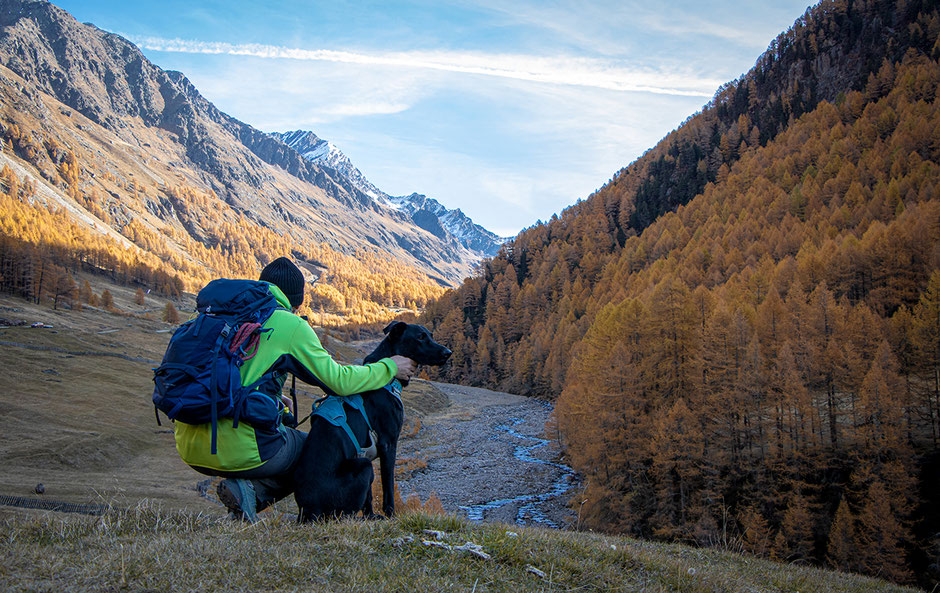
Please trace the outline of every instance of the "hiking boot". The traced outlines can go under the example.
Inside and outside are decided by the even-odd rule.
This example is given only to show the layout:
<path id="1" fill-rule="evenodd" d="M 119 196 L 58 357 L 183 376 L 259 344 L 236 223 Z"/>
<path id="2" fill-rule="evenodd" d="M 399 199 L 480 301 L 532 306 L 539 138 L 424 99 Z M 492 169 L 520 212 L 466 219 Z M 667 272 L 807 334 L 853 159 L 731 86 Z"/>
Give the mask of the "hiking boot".
<path id="1" fill-rule="evenodd" d="M 219 499 L 226 507 L 232 515 L 232 519 L 247 521 L 253 523 L 257 521 L 255 492 L 251 482 L 245 479 L 223 479 L 217 487 L 217 494 Z"/>

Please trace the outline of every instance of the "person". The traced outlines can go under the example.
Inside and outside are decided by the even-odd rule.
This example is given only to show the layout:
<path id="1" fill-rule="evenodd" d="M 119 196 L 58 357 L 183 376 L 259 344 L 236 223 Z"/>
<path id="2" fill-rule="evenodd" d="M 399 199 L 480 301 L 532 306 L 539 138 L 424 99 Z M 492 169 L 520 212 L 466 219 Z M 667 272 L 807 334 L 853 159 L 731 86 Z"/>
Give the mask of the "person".
<path id="1" fill-rule="evenodd" d="M 263 333 L 256 352 L 240 369 L 242 385 L 249 385 L 270 372 L 271 378 L 259 387 L 260 391 L 285 404 L 283 419 L 289 424 L 293 417 L 281 392 L 288 373 L 293 373 L 298 379 L 313 384 L 322 384 L 337 395 L 344 396 L 381 388 L 395 379 L 410 381 L 416 366 L 413 360 L 400 356 L 393 356 L 368 365 L 340 365 L 332 359 L 309 324 L 295 313 L 304 300 L 304 278 L 298 267 L 286 257 L 280 257 L 264 267 L 259 279 L 270 284 L 269 289 L 283 309 L 275 310 L 262 327 Z M 217 454 L 210 454 L 211 424 L 194 425 L 176 421 L 174 430 L 177 450 L 182 460 L 202 474 L 223 477 L 217 489 L 219 498 L 236 519 L 255 520 L 257 512 L 293 492 L 293 472 L 308 434 L 280 423 L 276 429 L 263 429 L 242 421 L 235 427 L 232 418 L 221 418 L 217 424 Z"/>

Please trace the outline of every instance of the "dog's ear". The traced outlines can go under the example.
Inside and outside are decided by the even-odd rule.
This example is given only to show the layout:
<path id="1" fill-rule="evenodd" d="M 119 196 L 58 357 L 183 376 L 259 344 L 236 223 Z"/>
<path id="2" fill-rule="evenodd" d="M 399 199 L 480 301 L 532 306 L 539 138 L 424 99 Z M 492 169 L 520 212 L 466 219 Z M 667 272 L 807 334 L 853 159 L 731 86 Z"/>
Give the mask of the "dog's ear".
<path id="1" fill-rule="evenodd" d="M 383 333 L 394 339 L 398 337 L 403 333 L 407 326 L 407 324 L 403 322 L 399 321 L 394 321 L 384 328 Z"/>

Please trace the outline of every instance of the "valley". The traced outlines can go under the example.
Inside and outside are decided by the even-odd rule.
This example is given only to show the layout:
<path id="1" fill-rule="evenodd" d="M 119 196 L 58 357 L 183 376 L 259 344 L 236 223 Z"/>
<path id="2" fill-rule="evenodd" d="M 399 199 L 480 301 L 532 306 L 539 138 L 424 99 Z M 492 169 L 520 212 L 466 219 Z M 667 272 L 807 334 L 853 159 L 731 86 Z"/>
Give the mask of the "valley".
<path id="1" fill-rule="evenodd" d="M 337 106 L 282 134 L 262 131 L 221 111 L 181 72 L 159 69 L 129 40 L 76 19 L 45 0 L 0 0 L 0 364 L 5 371 L 0 398 L 0 520 L 28 540 L 86 542 L 80 526 L 166 517 L 183 532 L 212 540 L 222 514 L 213 485 L 177 460 L 169 424 L 158 425 L 150 403 L 151 375 L 174 325 L 192 309 L 193 293 L 213 277 L 250 277 L 279 255 L 294 259 L 305 277 L 301 309 L 337 358 L 356 362 L 387 321 L 397 317 L 422 323 L 454 353 L 441 369 L 425 369 L 404 394 L 406 421 L 397 471 L 406 517 L 388 527 L 336 528 L 357 552 L 418 555 L 479 549 L 438 536 L 429 544 L 413 537 L 432 525 L 485 538 L 505 565 L 552 583 L 556 565 L 575 590 L 583 570 L 612 588 L 667 590 L 881 590 L 885 584 L 844 576 L 854 572 L 931 590 L 940 582 L 940 89 L 940 7 L 928 0 L 824 0 L 806 10 L 701 107 L 591 193 L 507 241 L 422 193 L 393 197 L 374 186 L 338 148 L 308 130 L 331 113 L 358 121 L 345 138 L 372 139 L 367 123 L 395 120 L 407 143 L 418 130 L 443 150 L 453 107 L 476 103 L 474 84 L 432 98 Z M 433 149 L 409 167 L 450 172 L 456 183 L 499 193 L 506 209 L 538 201 L 552 180 L 519 175 L 519 157 L 478 135 L 455 143 L 506 156 L 497 173 L 462 166 L 463 156 L 440 157 Z M 631 98 L 668 91 L 619 83 L 597 124 L 609 136 L 621 135 Z M 9 503 L 35 498 L 111 509 L 99 519 L 68 519 Z M 527 570 L 541 555 L 514 542 L 510 528 L 548 538 L 550 566 Z M 578 144 L 557 121 L 530 141 L 547 149 Z M 333 53 L 304 53 L 306 66 L 359 68 Z M 266 514 L 265 528 L 291 523 L 294 504 L 288 499 Z M 447 76 L 473 76 L 477 84 L 507 70 L 445 71 Z M 781 568 L 764 560 L 837 569 L 846 575 Z M 599 563 L 585 569 L 564 560 L 580 548 Z M 434 103 L 435 115 L 415 129 L 412 111 Z M 358 539 L 371 529 L 396 538 L 387 546 Z M 110 539 L 130 546 L 141 533 L 115 528 Z M 781 577 L 770 583 L 739 567 L 750 563 Z M 714 579 L 694 579 L 710 561 L 721 568 Z M 181 41 L 175 49 L 194 57 L 206 48 Z M 558 90 L 554 82 L 514 80 L 513 84 Z M 588 153 L 553 163 L 588 165 Z M 371 63 L 372 73 L 406 65 Z M 515 116 L 535 106 L 516 100 Z M 438 70 L 422 59 L 407 68 Z M 319 394 L 303 389 L 303 407 Z M 706 565 L 676 562 L 691 555 Z M 416 172 L 391 161 L 377 165 Z"/>
<path id="2" fill-rule="evenodd" d="M 431 383 L 447 397 L 447 407 L 421 416 L 421 429 L 416 435 L 400 442 L 399 455 L 421 458 L 428 466 L 405 477 L 399 483 L 403 498 L 413 493 L 425 501 L 432 493 L 440 499 L 445 510 L 476 521 L 496 521 L 559 528 L 574 527 L 577 517 L 567 505 L 578 483 L 574 470 L 559 462 L 560 445 L 547 434 L 551 409 L 547 402 L 484 389 L 441 383 Z"/>
<path id="3" fill-rule="evenodd" d="M 559 481 L 570 485 L 567 471 L 556 465 L 553 446 L 519 452 L 545 431 L 546 406 L 534 400 L 486 390 L 415 380 L 403 394 L 408 419 L 402 444 L 402 492 L 428 499 L 437 492 L 447 514 L 419 509 L 409 500 L 396 520 L 371 522 L 351 520 L 297 526 L 290 497 L 261 514 L 262 522 L 252 526 L 230 521 L 214 494 L 214 484 L 184 465 L 175 454 L 169 425 L 156 426 L 149 399 L 151 368 L 160 357 L 172 326 L 152 318 L 166 303 L 157 297 L 138 305 L 132 290 L 93 279 L 95 292 L 113 291 L 114 312 L 86 306 L 82 311 L 60 310 L 0 296 L 0 361 L 7 375 L 0 397 L 0 552 L 8 559 L 0 572 L 0 589 L 20 591 L 87 590 L 192 591 L 191 583 L 232 591 L 320 589 L 351 591 L 449 590 L 544 591 L 550 580 L 551 588 L 630 591 L 687 590 L 716 592 L 785 591 L 871 593 L 915 591 L 878 580 L 795 565 L 778 564 L 729 552 L 647 542 L 616 536 L 539 527 L 570 524 L 574 515 L 564 507 L 565 491 L 541 501 Z M 351 360 L 362 352 L 354 345 L 327 338 L 332 350 Z M 24 507 L 34 500 L 67 512 Z M 479 509 L 483 521 L 463 518 Z M 301 403 L 314 396 L 301 387 Z"/>
<path id="4" fill-rule="evenodd" d="M 18 299 L 0 298 L 0 362 L 8 371 L 7 388 L 0 395 L 0 414 L 2 418 L 0 496 L 83 505 L 101 505 L 128 508 L 148 499 L 165 507 L 225 516 L 213 492 L 217 479 L 209 480 L 187 467 L 176 455 L 171 423 L 163 416 L 161 426 L 157 425 L 150 400 L 152 369 L 159 363 L 174 326 L 158 320 L 167 300 L 152 296 L 139 306 L 132 291 L 91 277 L 96 293 L 106 289 L 114 296 L 114 312 L 86 305 L 82 310 L 54 310 Z M 466 516 L 465 506 L 535 492 L 551 491 L 553 482 L 572 484 L 573 475 L 549 466 L 522 470 L 513 455 L 515 437 L 492 446 L 497 425 L 512 418 L 526 418 L 524 433 L 542 436 L 549 409 L 535 400 L 472 388 L 416 381 L 403 392 L 408 432 L 400 445 L 400 485 L 403 498 L 416 494 L 422 502 L 438 495 L 446 511 Z M 480 518 L 495 520 L 562 527 L 574 521 L 562 491 L 538 508 L 539 516 L 521 516 L 516 505 Z M 364 352 L 331 336 L 323 341 L 338 360 L 356 361 Z M 302 410 L 321 394 L 318 389 L 298 384 L 298 402 Z M 292 497 L 286 498 L 271 513 L 296 514 Z M 536 454 L 552 463 L 558 456 L 557 445 Z M 179 304 L 183 320 L 194 303 L 188 298 Z M 460 448 L 445 442 L 460 434 Z M 35 494 L 37 483 L 44 486 L 42 497 Z M 11 511 L 0 505 L 0 513 Z"/>

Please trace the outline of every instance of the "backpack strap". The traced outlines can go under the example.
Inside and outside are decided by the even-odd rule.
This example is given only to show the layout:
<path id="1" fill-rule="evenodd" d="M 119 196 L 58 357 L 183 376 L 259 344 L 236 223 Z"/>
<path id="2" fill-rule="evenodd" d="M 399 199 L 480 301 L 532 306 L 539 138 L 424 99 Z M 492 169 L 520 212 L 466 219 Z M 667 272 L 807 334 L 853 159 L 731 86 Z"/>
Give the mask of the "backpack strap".
<path id="1" fill-rule="evenodd" d="M 292 374 L 291 377 L 291 383 L 290 394 L 292 402 L 293 408 L 293 415 L 296 417 L 299 413 L 297 404 L 296 391 L 296 376 Z M 300 422 L 296 424 L 299 426 Z"/>
<path id="2" fill-rule="evenodd" d="M 210 378 L 210 389 L 211 397 L 210 403 L 211 425 L 211 441 L 210 452 L 213 456 L 217 454 L 217 433 L 218 413 L 217 406 L 219 391 L 217 371 L 218 362 L 217 357 L 223 342 L 231 332 L 232 328 L 226 323 L 219 335 L 213 348 L 212 355 L 212 368 Z M 229 388 L 231 391 L 231 384 Z M 231 392 L 229 396 L 231 399 Z"/>

